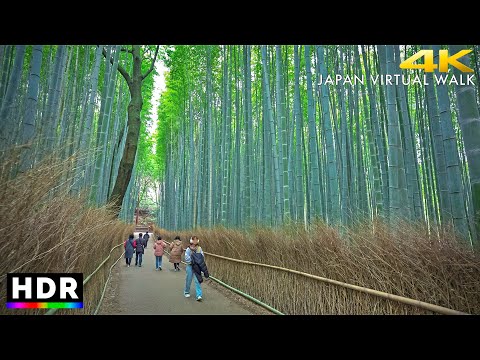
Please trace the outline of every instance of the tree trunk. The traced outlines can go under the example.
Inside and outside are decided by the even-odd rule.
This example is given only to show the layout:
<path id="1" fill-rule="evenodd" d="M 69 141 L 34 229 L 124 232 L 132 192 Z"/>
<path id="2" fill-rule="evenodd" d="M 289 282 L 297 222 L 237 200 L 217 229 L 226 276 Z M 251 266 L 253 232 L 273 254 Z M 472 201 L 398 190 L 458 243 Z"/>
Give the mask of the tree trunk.
<path id="1" fill-rule="evenodd" d="M 467 157 L 473 203 L 474 219 L 476 227 L 477 237 L 472 239 L 472 244 L 477 248 L 480 243 L 480 213 L 480 143 L 478 140 L 480 137 L 480 116 L 478 107 L 476 102 L 475 89 L 471 84 L 464 85 L 456 84 L 456 93 L 458 112 L 458 119 L 462 132 L 465 148 L 466 157 Z M 450 53 L 453 54 L 467 47 L 463 45 L 452 45 L 449 47 Z M 470 65 L 470 56 L 466 55 L 458 60 L 466 66 Z M 461 73 L 457 68 L 454 68 L 454 73 L 458 78 Z"/>
<path id="2" fill-rule="evenodd" d="M 131 177 L 138 145 L 138 141 L 140 130 L 140 114 L 143 104 L 142 94 L 141 90 L 142 82 L 141 65 L 142 61 L 140 53 L 140 45 L 133 45 L 132 49 L 133 55 L 133 72 L 130 83 L 128 83 L 131 97 L 128 107 L 128 128 L 124 152 L 120 163 L 117 177 L 111 194 L 107 202 L 112 202 L 118 214 L 120 211 L 121 207 L 129 181 Z"/>
<path id="3" fill-rule="evenodd" d="M 404 162 L 402 145 L 400 135 L 399 121 L 398 116 L 395 90 L 395 86 L 386 86 L 388 109 L 388 142 L 389 186 L 390 202 L 389 206 L 391 219 L 395 220 L 408 217 L 407 209 L 407 200 L 406 183 Z M 395 72 L 394 67 L 395 63 L 394 59 L 393 46 L 387 44 L 386 49 L 386 60 L 387 64 L 386 69 L 386 74 L 392 74 Z"/>
<path id="4" fill-rule="evenodd" d="M 302 137 L 303 130 L 303 119 L 302 115 L 299 82 L 299 70 L 300 64 L 298 47 L 296 44 L 294 47 L 294 116 L 296 135 L 296 162 L 295 166 L 296 170 L 296 191 L 297 217 L 296 219 L 305 222 L 305 211 L 304 206 L 305 202 L 303 172 L 303 135 Z"/>
<path id="5" fill-rule="evenodd" d="M 14 106 L 17 99 L 17 93 L 21 78 L 25 53 L 26 45 L 17 45 L 16 50 L 15 59 L 11 76 L 6 89 L 6 93 L 0 108 L 0 150 L 6 149 L 11 143 L 13 139 L 11 130 L 14 128 L 15 120 L 11 115 Z"/>
<path id="6" fill-rule="evenodd" d="M 313 218 L 318 218 L 322 216 L 321 211 L 320 186 L 319 161 L 318 160 L 318 150 L 317 133 L 314 112 L 314 108 L 313 87 L 312 82 L 311 69 L 310 46 L 306 44 L 305 49 L 305 61 L 307 85 L 308 121 L 309 155 L 309 176 L 311 184 L 311 189 L 313 193 L 313 209 L 312 214 Z"/>
<path id="7" fill-rule="evenodd" d="M 329 97 L 329 89 L 323 80 L 321 86 L 321 102 L 323 121 L 323 126 L 325 134 L 326 149 L 328 166 L 327 175 L 328 173 L 328 183 L 329 195 L 327 201 L 328 206 L 327 211 L 329 222 L 336 223 L 339 218 L 339 195 L 337 171 L 337 165 L 334 147 L 334 141 L 330 116 Z M 325 63 L 324 50 L 324 46 L 318 46 L 317 48 L 318 66 L 318 73 L 324 80 L 327 76 L 327 71 Z"/>
<path id="8" fill-rule="evenodd" d="M 23 125 L 22 144 L 27 144 L 31 142 L 35 135 L 36 116 L 37 112 L 38 98 L 41 66 L 42 62 L 43 49 L 43 45 L 34 45 L 33 50 L 27 95 L 27 101 Z M 32 165 L 32 147 L 30 143 L 28 148 L 23 153 L 21 165 L 21 171 L 24 171 Z"/>

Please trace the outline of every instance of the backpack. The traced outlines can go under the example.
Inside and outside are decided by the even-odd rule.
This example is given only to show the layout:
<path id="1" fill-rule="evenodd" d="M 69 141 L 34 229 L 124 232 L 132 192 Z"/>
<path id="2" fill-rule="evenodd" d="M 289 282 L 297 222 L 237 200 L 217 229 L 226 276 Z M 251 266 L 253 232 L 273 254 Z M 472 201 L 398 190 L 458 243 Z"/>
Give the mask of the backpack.
<path id="1" fill-rule="evenodd" d="M 125 245 L 125 250 L 127 246 L 127 243 L 131 245 L 133 249 L 134 254 L 135 253 L 136 247 L 134 245 L 135 239 L 130 239 L 130 238 L 126 240 Z"/>
<path id="2" fill-rule="evenodd" d="M 199 259 L 203 258 L 203 257 L 200 251 L 198 250 L 202 249 L 198 246 L 195 250 L 195 251 L 189 247 L 188 246 L 187 251 L 189 248 L 190 252 L 191 265 L 198 264 L 200 263 L 198 262 L 202 260 Z M 199 261 L 196 261 L 197 258 Z"/>
<path id="3" fill-rule="evenodd" d="M 207 266 L 205 262 L 205 259 L 202 253 L 198 251 L 194 252 L 192 250 L 191 255 L 191 264 L 194 269 L 197 265 L 199 267 L 198 268 L 203 274 L 206 278 L 209 278 L 209 274 Z"/>

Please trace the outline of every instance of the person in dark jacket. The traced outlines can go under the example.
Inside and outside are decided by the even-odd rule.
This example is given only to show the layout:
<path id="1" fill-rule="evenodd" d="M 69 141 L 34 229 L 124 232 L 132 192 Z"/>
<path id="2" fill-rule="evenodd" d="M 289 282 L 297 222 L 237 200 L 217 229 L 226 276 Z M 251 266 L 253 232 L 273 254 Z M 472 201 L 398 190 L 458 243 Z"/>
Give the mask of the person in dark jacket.
<path id="1" fill-rule="evenodd" d="M 131 262 L 133 255 L 135 247 L 134 246 L 134 242 L 135 242 L 133 234 L 130 234 L 128 239 L 124 242 L 125 253 L 126 265 L 128 267 L 130 267 Z"/>
<path id="2" fill-rule="evenodd" d="M 134 245 L 136 253 L 135 267 L 136 266 L 138 265 L 140 268 L 142 265 L 142 260 L 144 252 L 145 245 L 145 241 L 142 235 L 144 234 L 140 233 L 139 236 L 139 238 L 135 240 Z"/>
<path id="3" fill-rule="evenodd" d="M 150 236 L 147 230 L 143 237 L 145 241 L 145 248 L 147 248 L 148 242 Z"/>
<path id="4" fill-rule="evenodd" d="M 199 239 L 194 235 L 190 240 L 190 246 L 186 250 L 185 254 L 186 270 L 186 282 L 184 290 L 184 296 L 188 298 L 190 295 L 190 290 L 192 279 L 192 277 L 195 283 L 196 297 L 197 302 L 202 300 L 202 292 L 201 283 L 203 280 L 200 272 L 200 279 L 197 272 L 195 272 L 195 276 L 193 276 L 194 272 L 193 268 L 194 266 L 201 271 L 204 270 L 204 274 L 208 279 L 208 271 L 205 264 L 204 259 L 203 251 L 199 245 L 198 247 Z"/>

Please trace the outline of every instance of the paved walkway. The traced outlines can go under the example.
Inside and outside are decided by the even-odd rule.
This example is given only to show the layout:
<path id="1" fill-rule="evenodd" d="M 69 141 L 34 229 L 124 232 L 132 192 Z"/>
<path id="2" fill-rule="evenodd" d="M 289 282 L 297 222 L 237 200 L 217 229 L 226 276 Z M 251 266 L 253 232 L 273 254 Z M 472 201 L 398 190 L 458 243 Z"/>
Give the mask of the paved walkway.
<path id="1" fill-rule="evenodd" d="M 164 315 L 185 314 L 231 315 L 235 314 L 247 315 L 251 313 L 235 301 L 228 298 L 206 282 L 202 282 L 203 301 L 199 302 L 195 300 L 194 281 L 192 281 L 190 298 L 184 298 L 183 291 L 185 283 L 185 265 L 181 264 L 181 272 L 173 272 L 173 264 L 169 262 L 167 253 L 163 257 L 162 271 L 155 271 L 155 257 L 153 253 L 153 233 L 149 241 L 143 257 L 142 267 L 134 267 L 135 256 L 130 267 L 126 267 L 124 257 L 115 265 L 118 270 L 113 276 L 118 278 L 113 280 L 117 288 L 112 297 L 115 299 L 106 300 L 114 303 L 106 307 L 102 306 L 101 314 L 160 314 Z M 136 239 L 139 233 L 134 233 Z"/>

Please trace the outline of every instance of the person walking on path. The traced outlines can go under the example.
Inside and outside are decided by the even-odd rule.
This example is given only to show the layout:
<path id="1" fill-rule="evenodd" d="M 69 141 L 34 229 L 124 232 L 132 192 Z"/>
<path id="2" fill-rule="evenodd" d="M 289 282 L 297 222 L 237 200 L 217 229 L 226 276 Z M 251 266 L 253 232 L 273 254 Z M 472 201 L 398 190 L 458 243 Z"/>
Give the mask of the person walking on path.
<path id="1" fill-rule="evenodd" d="M 145 245 L 145 241 L 143 238 L 142 233 L 141 232 L 139 235 L 139 238 L 135 240 L 134 244 L 136 255 L 135 266 L 139 266 L 140 267 L 142 266 L 142 262 L 144 251 Z"/>
<path id="2" fill-rule="evenodd" d="M 145 241 L 145 248 L 147 248 L 148 242 L 150 236 L 147 230 L 145 234 L 143 237 Z"/>
<path id="3" fill-rule="evenodd" d="M 128 239 L 124 242 L 125 253 L 126 265 L 128 267 L 130 267 L 131 262 L 135 248 L 134 245 L 135 240 L 134 239 L 134 235 L 132 234 L 130 234 Z"/>
<path id="4" fill-rule="evenodd" d="M 184 250 L 179 236 L 176 236 L 173 242 L 171 243 L 170 248 L 170 257 L 169 261 L 174 264 L 174 271 L 180 271 L 180 267 L 179 265 L 181 261 L 181 257 Z"/>
<path id="5" fill-rule="evenodd" d="M 184 296 L 189 299 L 190 295 L 190 290 L 192 279 L 192 277 L 195 283 L 196 299 L 198 301 L 202 301 L 202 292 L 201 283 L 198 279 L 197 276 L 193 276 L 194 270 L 193 272 L 192 261 L 195 265 L 196 261 L 195 260 L 196 255 L 201 254 L 202 257 L 204 257 L 203 251 L 199 245 L 198 246 L 199 240 L 195 235 L 190 240 L 190 246 L 186 250 L 185 254 L 186 270 L 186 281 L 184 291 Z M 208 272 L 205 276 L 208 277 Z"/>
<path id="6" fill-rule="evenodd" d="M 167 245 L 164 240 L 163 242 L 161 235 L 160 237 L 159 235 L 156 241 L 153 246 L 155 258 L 156 258 L 156 269 L 154 270 L 162 270 L 162 259 L 164 254 L 164 250 L 167 246 Z"/>

